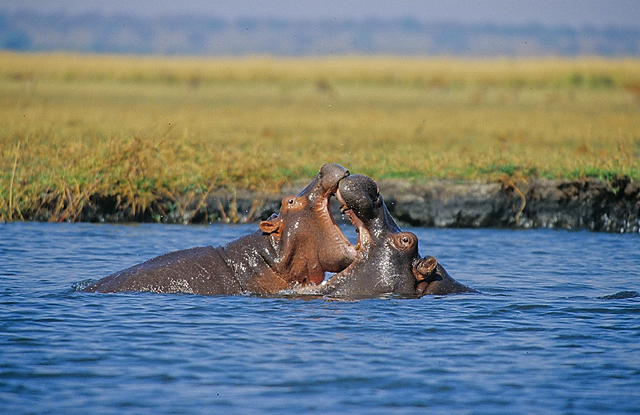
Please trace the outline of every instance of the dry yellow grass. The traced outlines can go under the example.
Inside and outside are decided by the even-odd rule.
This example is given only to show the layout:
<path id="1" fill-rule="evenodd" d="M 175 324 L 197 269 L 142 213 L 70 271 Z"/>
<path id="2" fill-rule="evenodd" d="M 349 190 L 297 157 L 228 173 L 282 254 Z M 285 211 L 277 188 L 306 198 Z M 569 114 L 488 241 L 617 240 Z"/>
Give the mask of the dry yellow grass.
<path id="1" fill-rule="evenodd" d="M 206 191 L 218 187 L 272 190 L 287 181 L 312 177 L 323 162 L 333 161 L 375 178 L 402 177 L 413 180 L 448 178 L 493 180 L 504 174 L 574 177 L 625 175 L 640 179 L 640 60 L 568 59 L 476 61 L 472 60 L 345 57 L 326 59 L 274 59 L 263 57 L 216 59 L 18 54 L 0 53 L 0 220 L 18 219 L 43 201 L 55 204 L 62 218 L 72 218 L 92 194 L 118 195 L 122 203 L 142 210 L 160 195 Z"/>

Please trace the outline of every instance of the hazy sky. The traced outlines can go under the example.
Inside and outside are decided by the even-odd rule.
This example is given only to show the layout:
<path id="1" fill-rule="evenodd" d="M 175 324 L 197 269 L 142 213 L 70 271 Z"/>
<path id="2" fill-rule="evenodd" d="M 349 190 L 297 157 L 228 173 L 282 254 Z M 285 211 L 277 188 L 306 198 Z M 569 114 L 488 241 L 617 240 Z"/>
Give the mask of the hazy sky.
<path id="1" fill-rule="evenodd" d="M 150 16 L 184 13 L 218 16 L 227 19 L 246 17 L 272 17 L 286 19 L 315 18 L 336 19 L 365 19 L 370 17 L 389 18 L 410 16 L 425 22 L 442 21 L 453 21 L 465 23 L 492 23 L 511 24 L 534 23 L 580 26 L 589 25 L 600 27 L 613 25 L 640 28 L 640 0 L 482 0 L 438 0 L 428 1 L 406 0 L 401 1 L 389 0 L 335 0 L 330 1 L 280 0 L 259 1 L 255 0 L 220 1 L 187 0 L 183 1 L 169 0 L 0 0 L 0 9 L 6 10 L 27 9 L 49 11 L 64 9 L 70 12 L 102 11 L 111 14 L 121 12 Z"/>

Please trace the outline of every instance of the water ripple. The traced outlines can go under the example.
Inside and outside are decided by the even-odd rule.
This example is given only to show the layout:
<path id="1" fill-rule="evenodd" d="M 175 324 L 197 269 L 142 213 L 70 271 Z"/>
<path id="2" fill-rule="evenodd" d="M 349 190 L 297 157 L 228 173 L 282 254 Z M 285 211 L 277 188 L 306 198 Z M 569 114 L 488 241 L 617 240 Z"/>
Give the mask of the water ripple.
<path id="1" fill-rule="evenodd" d="M 581 232 L 411 229 L 418 235 L 422 249 L 438 257 L 454 277 L 484 294 L 431 297 L 414 300 L 392 298 L 357 301 L 327 301 L 322 299 L 270 298 L 257 296 L 215 297 L 129 293 L 110 295 L 78 293 L 85 279 L 94 279 L 166 251 L 204 244 L 220 244 L 253 230 L 253 226 L 192 227 L 33 224 L 0 224 L 0 405 L 5 413 L 20 414 L 34 413 L 125 412 L 146 414 L 223 412 L 230 413 L 517 413 L 639 414 L 640 404 L 633 398 L 640 389 L 640 257 L 637 253 L 638 235 L 615 235 Z"/>
<path id="2" fill-rule="evenodd" d="M 640 293 L 639 293 L 635 291 L 621 291 L 619 292 L 614 294 L 602 296 L 597 298 L 608 300 L 616 300 L 627 299 L 636 298 L 640 297 Z"/>

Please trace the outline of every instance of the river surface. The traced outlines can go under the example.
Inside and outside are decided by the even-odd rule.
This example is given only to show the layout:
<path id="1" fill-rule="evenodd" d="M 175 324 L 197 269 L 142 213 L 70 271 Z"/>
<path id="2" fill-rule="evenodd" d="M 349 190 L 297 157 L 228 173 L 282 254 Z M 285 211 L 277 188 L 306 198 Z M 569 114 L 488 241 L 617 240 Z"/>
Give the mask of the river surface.
<path id="1" fill-rule="evenodd" d="M 640 414 L 640 235 L 542 230 L 454 230 L 405 228 L 418 234 L 421 253 L 436 256 L 455 279 L 483 293 L 406 300 L 395 298 L 354 301 L 246 296 L 211 297 L 181 294 L 128 293 L 92 294 L 76 291 L 79 282 L 100 277 L 169 251 L 196 246 L 222 244 L 257 229 L 257 225 L 221 225 L 201 226 L 13 223 L 0 225 L 0 412 L 4 414 L 100 414 L 104 413 L 161 414 L 247 413 L 316 414 L 498 414 Z M 347 226 L 344 231 L 352 239 L 353 231 Z"/>

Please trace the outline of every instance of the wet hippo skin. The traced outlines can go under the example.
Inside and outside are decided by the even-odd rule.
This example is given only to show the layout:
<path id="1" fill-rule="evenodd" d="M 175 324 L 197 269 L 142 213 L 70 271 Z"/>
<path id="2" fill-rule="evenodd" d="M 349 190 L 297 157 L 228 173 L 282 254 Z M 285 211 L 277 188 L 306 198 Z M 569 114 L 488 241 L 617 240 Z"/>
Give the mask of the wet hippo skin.
<path id="1" fill-rule="evenodd" d="M 355 258 L 355 249 L 338 228 L 329 210 L 329 200 L 336 192 L 339 182 L 349 175 L 348 169 L 335 164 L 325 164 L 311 183 L 297 196 L 291 196 L 283 198 L 280 213 L 260 223 L 260 230 L 219 247 L 206 246 L 172 252 L 115 273 L 101 279 L 83 290 L 89 292 L 151 291 L 162 293 L 182 292 L 207 295 L 252 293 L 272 294 L 296 284 L 317 284 L 324 280 L 325 272 L 338 272 L 346 268 Z"/>
<path id="2" fill-rule="evenodd" d="M 354 298 L 378 296 L 389 294 L 412 297 L 419 297 L 425 294 L 444 294 L 473 291 L 473 290 L 455 281 L 433 257 L 420 257 L 418 250 L 418 240 L 415 234 L 402 231 L 394 221 L 387 208 L 375 182 L 366 176 L 352 175 L 340 181 L 337 197 L 342 204 L 342 209 L 357 229 L 358 237 L 355 259 L 345 270 L 331 277 L 326 283 L 317 288 L 310 287 L 306 292 L 313 291 L 323 295 Z"/>

